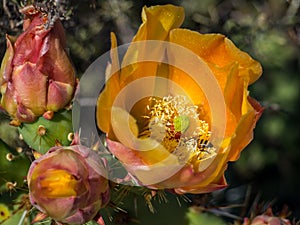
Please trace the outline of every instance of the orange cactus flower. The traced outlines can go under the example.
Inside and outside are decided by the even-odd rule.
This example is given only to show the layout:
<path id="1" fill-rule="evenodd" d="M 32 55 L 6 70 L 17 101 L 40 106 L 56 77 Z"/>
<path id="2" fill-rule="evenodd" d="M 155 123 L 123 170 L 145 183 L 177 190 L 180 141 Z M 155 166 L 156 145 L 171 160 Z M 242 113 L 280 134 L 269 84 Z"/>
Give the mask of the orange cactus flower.
<path id="1" fill-rule="evenodd" d="M 262 112 L 262 107 L 254 99 L 249 96 L 248 86 L 258 79 L 262 72 L 261 65 L 247 54 L 238 49 L 228 38 L 220 34 L 202 34 L 186 29 L 179 28 L 184 19 L 184 8 L 171 5 L 143 7 L 142 18 L 143 22 L 128 49 L 120 67 L 115 35 L 112 35 L 111 64 L 108 66 L 106 84 L 98 99 L 97 106 L 97 125 L 107 136 L 106 140 L 108 148 L 123 164 L 128 171 L 143 185 L 155 189 L 173 189 L 177 194 L 190 193 L 207 193 L 227 186 L 224 174 L 228 162 L 237 160 L 240 153 L 253 138 L 253 129 Z"/>

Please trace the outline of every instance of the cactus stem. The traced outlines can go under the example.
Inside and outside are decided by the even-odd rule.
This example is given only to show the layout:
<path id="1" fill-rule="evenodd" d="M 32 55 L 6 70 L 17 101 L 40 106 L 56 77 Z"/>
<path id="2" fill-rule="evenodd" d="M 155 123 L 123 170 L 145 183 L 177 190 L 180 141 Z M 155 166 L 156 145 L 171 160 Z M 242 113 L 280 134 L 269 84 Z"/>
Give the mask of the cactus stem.
<path id="1" fill-rule="evenodd" d="M 37 134 L 40 136 L 44 136 L 46 134 L 47 130 L 43 125 L 39 125 L 38 127 Z"/>

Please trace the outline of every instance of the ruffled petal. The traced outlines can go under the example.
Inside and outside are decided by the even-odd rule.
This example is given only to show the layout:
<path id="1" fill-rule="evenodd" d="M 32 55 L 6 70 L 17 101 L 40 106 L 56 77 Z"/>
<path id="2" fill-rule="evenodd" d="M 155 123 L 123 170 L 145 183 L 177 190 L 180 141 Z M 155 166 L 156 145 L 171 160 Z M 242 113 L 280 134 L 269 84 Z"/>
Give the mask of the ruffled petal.
<path id="1" fill-rule="evenodd" d="M 145 141 L 141 147 L 149 148 L 154 145 L 154 148 L 147 151 L 143 151 L 133 150 L 129 148 L 118 142 L 110 141 L 112 140 L 107 139 L 107 143 L 110 150 L 122 163 L 129 173 L 134 176 L 139 180 L 141 184 L 155 189 L 158 188 L 157 183 L 163 181 L 177 173 L 182 167 L 179 163 L 177 157 L 170 153 L 161 145 L 155 141 L 150 139 Z"/>
<path id="2" fill-rule="evenodd" d="M 226 187 L 226 182 L 224 179 L 224 172 L 227 167 L 226 160 L 228 152 L 224 151 L 224 153 L 217 154 L 217 156 L 207 169 L 201 172 L 195 172 L 195 171 L 192 165 L 186 165 L 179 171 L 171 177 L 162 182 L 155 185 L 152 187 L 161 188 L 167 188 L 174 189 L 174 191 L 180 194 L 187 193 L 205 193 L 213 191 L 222 188 Z"/>
<path id="3" fill-rule="evenodd" d="M 248 145 L 253 138 L 253 131 L 255 127 L 256 123 L 260 117 L 263 111 L 263 109 L 257 101 L 250 97 L 247 97 L 247 102 L 248 106 L 252 108 L 252 109 L 247 112 L 247 113 L 243 115 L 236 129 L 235 135 L 232 139 L 231 143 L 230 152 L 228 156 L 228 161 L 233 161 L 237 160 L 239 156 L 241 151 Z"/>
<path id="4" fill-rule="evenodd" d="M 17 103 L 14 94 L 15 94 L 15 90 L 14 87 L 11 82 L 7 82 L 9 83 L 3 83 L 5 84 L 1 85 L 1 92 L 2 96 L 1 101 L 1 107 L 5 108 L 5 110 L 10 114 L 14 116 L 17 110 Z"/>
<path id="5" fill-rule="evenodd" d="M 70 61 L 64 46 L 65 46 L 65 42 L 64 38 L 60 39 L 64 34 L 61 22 L 57 21 L 45 39 L 44 37 L 43 45 L 41 46 L 39 60 L 37 63 L 37 66 L 41 72 L 47 75 L 49 79 L 68 84 L 74 87 L 75 83 L 75 71 L 73 66 Z"/>
<path id="6" fill-rule="evenodd" d="M 112 62 L 108 66 L 105 76 L 106 76 L 106 83 L 104 89 L 99 96 L 97 102 L 97 113 L 96 111 L 97 123 L 99 129 L 106 133 L 108 133 L 110 137 L 114 136 L 111 130 L 111 109 L 114 101 L 120 90 L 119 77 L 119 63 L 117 47 L 117 41 L 114 33 L 111 33 L 111 49 L 110 53 Z"/>
<path id="7" fill-rule="evenodd" d="M 12 62 L 14 54 L 13 42 L 13 38 L 8 35 L 6 35 L 7 47 L 7 49 L 4 56 L 2 60 L 0 72 L 0 84 L 1 86 L 4 82 L 8 82 L 10 80 L 12 69 Z"/>
<path id="8" fill-rule="evenodd" d="M 24 106 L 30 109 L 35 115 L 39 115 L 43 114 L 46 108 L 47 82 L 47 77 L 38 70 L 36 70 L 35 66 L 28 62 L 20 66 L 16 67 L 13 72 L 12 79 L 12 83 L 14 86 L 16 92 L 16 96 L 18 96 L 17 102 L 20 102 Z"/>
<path id="9" fill-rule="evenodd" d="M 250 84 L 259 78 L 262 73 L 262 69 L 260 63 L 254 60 L 246 53 L 240 50 L 228 39 L 224 35 L 218 34 L 203 34 L 185 29 L 178 28 L 171 31 L 170 34 L 170 41 L 180 45 L 189 49 L 195 53 L 203 59 L 210 67 L 213 71 L 221 87 L 223 87 L 226 83 L 228 72 L 228 70 L 222 70 L 232 64 L 237 62 L 239 71 L 238 75 L 240 76 L 249 77 L 249 82 Z M 215 73 L 215 69 L 219 69 L 218 68 L 222 69 Z"/>
<path id="10" fill-rule="evenodd" d="M 171 5 L 166 5 L 162 7 L 160 6 L 144 7 L 142 13 L 142 18 L 143 22 L 140 27 L 132 42 L 133 42 L 126 53 L 123 60 L 122 67 L 122 71 L 120 76 L 120 80 L 125 85 L 131 81 L 144 76 L 155 76 L 156 74 L 157 66 L 160 64 L 156 62 L 140 62 L 149 54 L 153 54 L 153 58 L 157 59 L 158 61 L 163 57 L 164 51 L 161 51 L 160 47 L 158 42 L 155 48 L 151 48 L 147 42 L 138 44 L 138 46 L 134 44 L 134 42 L 148 40 L 152 40 L 167 41 L 170 30 L 180 26 L 184 19 L 184 8 Z"/>
<path id="11" fill-rule="evenodd" d="M 133 41 L 152 40 L 163 40 L 167 39 L 168 34 L 170 30 L 175 28 L 180 27 L 184 19 L 184 9 L 181 7 L 170 5 L 165 5 L 164 7 L 158 6 L 144 7 L 142 11 L 142 20 L 143 22 L 140 27 L 137 33 L 133 39 Z"/>
<path id="12" fill-rule="evenodd" d="M 137 138 L 139 132 L 138 127 L 135 120 L 129 113 L 122 109 L 117 107 L 113 107 L 112 110 L 111 120 L 113 131 L 117 138 L 124 146 L 128 151 L 124 150 L 119 147 L 120 151 L 126 151 L 126 152 L 133 151 L 136 156 L 142 160 L 144 164 L 150 165 L 161 162 L 161 161 L 170 156 L 170 152 L 167 150 L 159 143 L 153 139 L 149 138 Z M 110 148 L 114 154 L 118 157 L 119 153 L 114 151 L 116 149 Z M 120 158 L 124 163 L 128 164 L 128 162 L 123 159 L 123 154 Z M 127 156 L 124 157 L 127 158 Z"/>
<path id="13" fill-rule="evenodd" d="M 73 97 L 74 88 L 73 86 L 67 83 L 63 83 L 58 81 L 49 80 L 47 96 L 47 110 L 52 111 L 57 111 L 62 108 L 65 107 L 68 102 L 70 102 L 72 95 Z"/>

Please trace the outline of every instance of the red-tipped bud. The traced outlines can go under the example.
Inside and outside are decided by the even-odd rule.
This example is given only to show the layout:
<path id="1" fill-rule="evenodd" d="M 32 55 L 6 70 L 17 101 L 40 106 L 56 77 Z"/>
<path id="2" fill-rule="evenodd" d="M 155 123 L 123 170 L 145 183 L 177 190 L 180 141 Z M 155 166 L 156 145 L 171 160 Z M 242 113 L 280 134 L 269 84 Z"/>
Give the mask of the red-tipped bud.
<path id="1" fill-rule="evenodd" d="M 72 99 L 76 84 L 75 79 L 75 72 L 66 52 L 66 43 L 65 34 L 61 22 L 57 19 L 51 27 L 46 26 L 52 22 L 48 20 L 48 15 L 37 10 L 33 5 L 24 7 L 21 11 L 26 17 L 23 24 L 24 32 L 15 39 L 7 35 L 7 49 L 1 65 L 0 75 L 1 95 L 2 93 L 1 105 L 13 118 L 22 122 L 33 122 L 37 116 L 41 116 L 48 111 L 57 111 L 67 105 Z"/>

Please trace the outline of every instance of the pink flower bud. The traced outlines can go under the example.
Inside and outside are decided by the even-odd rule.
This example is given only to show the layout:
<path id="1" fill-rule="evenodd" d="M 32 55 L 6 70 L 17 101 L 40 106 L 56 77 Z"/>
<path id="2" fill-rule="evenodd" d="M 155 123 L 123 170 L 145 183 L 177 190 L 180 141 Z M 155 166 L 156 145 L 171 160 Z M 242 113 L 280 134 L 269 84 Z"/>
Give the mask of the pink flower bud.
<path id="1" fill-rule="evenodd" d="M 30 200 L 35 207 L 58 222 L 70 224 L 82 224 L 94 218 L 99 210 L 109 202 L 109 190 L 108 181 L 106 178 L 106 171 L 102 160 L 96 152 L 86 147 L 78 145 L 64 147 L 53 147 L 46 153 L 32 163 L 28 173 L 28 181 Z"/>
<path id="2" fill-rule="evenodd" d="M 15 39 L 7 35 L 7 49 L 1 65 L 0 74 L 0 81 L 2 98 L 1 99 L 1 106 L 15 119 L 22 122 L 32 122 L 39 116 L 48 111 L 57 111 L 67 105 L 72 99 L 75 88 L 75 72 L 66 52 L 66 42 L 64 30 L 60 21 L 56 20 L 52 26 L 46 27 L 50 23 L 48 15 L 37 10 L 33 5 L 24 7 L 21 11 L 26 17 L 23 24 L 24 32 Z"/>
<path id="3" fill-rule="evenodd" d="M 260 216 L 256 216 L 251 222 L 249 220 L 245 220 L 244 223 L 244 225 L 291 225 L 290 221 L 287 219 L 273 216 L 269 215 L 258 215 Z"/>

